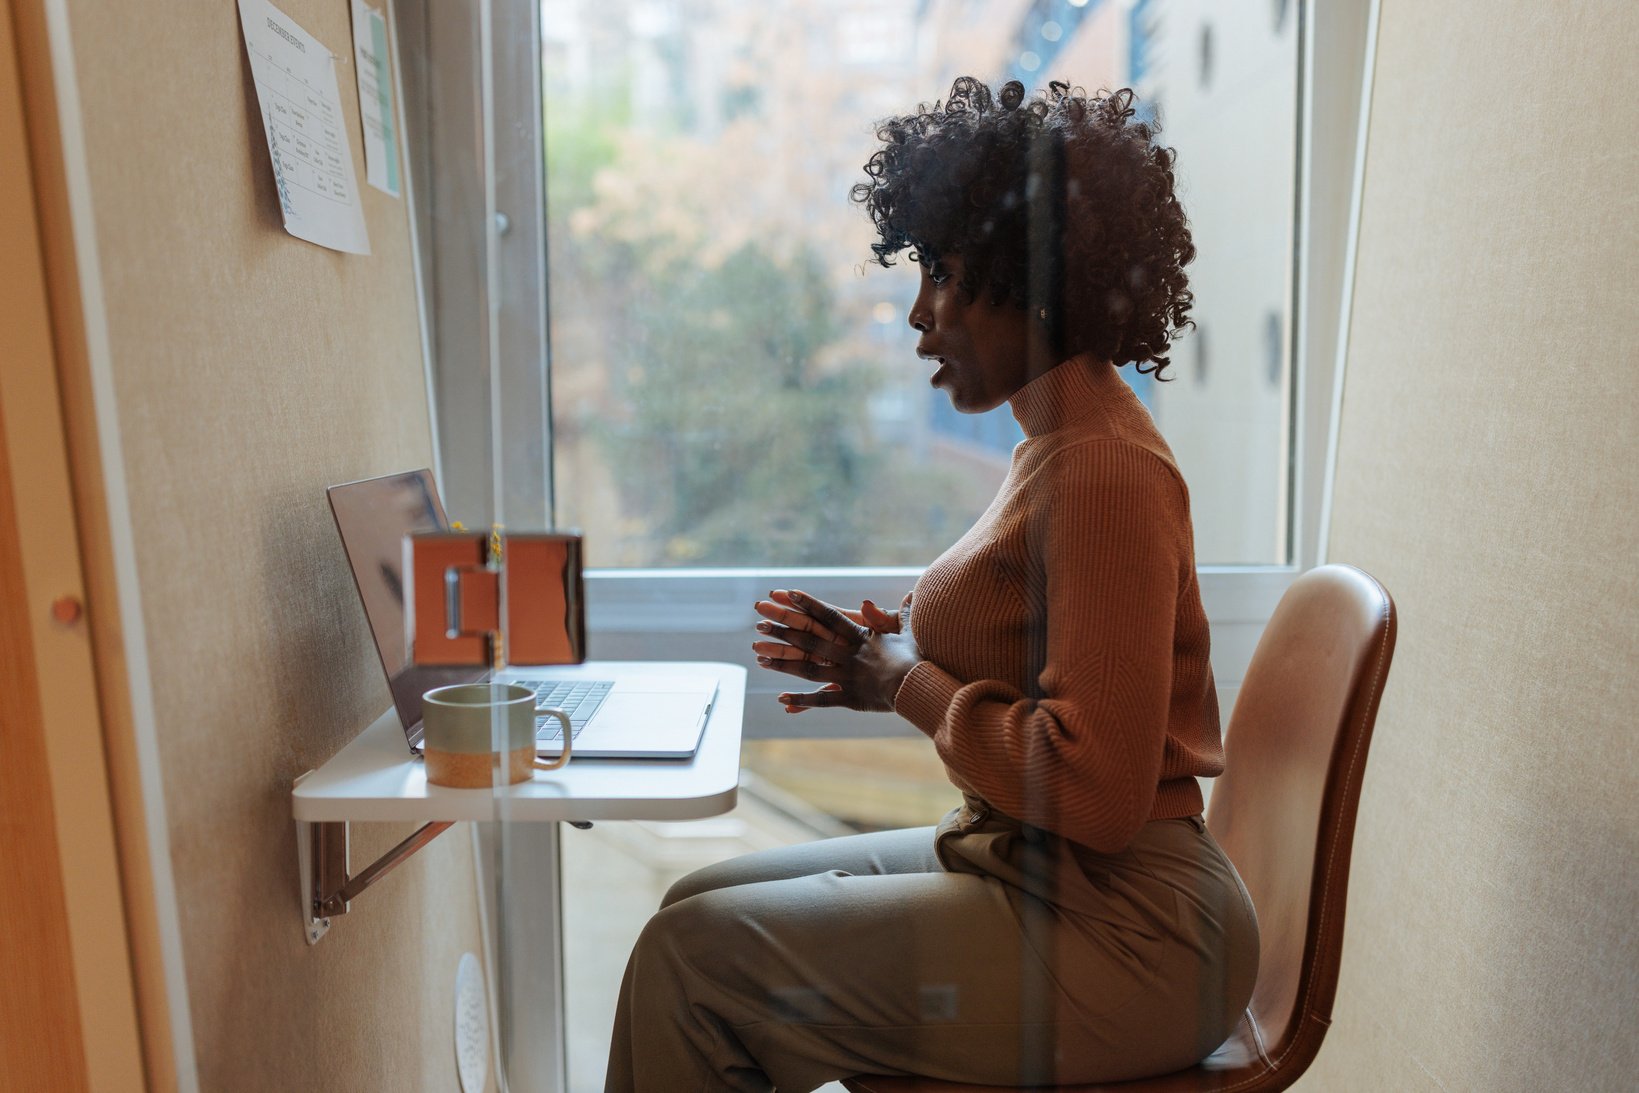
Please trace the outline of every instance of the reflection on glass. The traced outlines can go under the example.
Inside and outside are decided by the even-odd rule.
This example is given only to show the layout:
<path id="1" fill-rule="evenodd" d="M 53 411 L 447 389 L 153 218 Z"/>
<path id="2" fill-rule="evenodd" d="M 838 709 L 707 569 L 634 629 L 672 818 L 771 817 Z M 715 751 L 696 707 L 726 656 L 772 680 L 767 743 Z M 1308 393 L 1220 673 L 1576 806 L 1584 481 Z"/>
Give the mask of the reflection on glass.
<path id="1" fill-rule="evenodd" d="M 1019 433 L 1006 408 L 965 419 L 931 388 L 903 317 L 915 286 L 914 270 L 865 268 L 870 225 L 846 197 L 872 147 L 873 120 L 944 92 L 958 73 L 1037 86 L 1057 77 L 1088 88 L 1132 85 L 1165 124 L 1161 139 L 1178 149 L 1182 189 L 1200 256 L 1191 270 L 1196 320 L 1215 329 L 1214 368 L 1201 382 L 1160 383 L 1128 374 L 1157 419 L 1192 487 L 1198 558 L 1202 563 L 1273 563 L 1284 555 L 1297 19 L 1271 18 L 1268 0 L 1030 0 L 981 4 L 966 0 L 690 0 L 543 0 L 554 416 L 560 520 L 586 528 L 592 566 L 924 565 L 967 527 L 997 490 Z M 1269 313 L 1278 319 L 1279 383 L 1268 383 Z M 1186 334 L 1177 360 L 1192 360 Z"/>

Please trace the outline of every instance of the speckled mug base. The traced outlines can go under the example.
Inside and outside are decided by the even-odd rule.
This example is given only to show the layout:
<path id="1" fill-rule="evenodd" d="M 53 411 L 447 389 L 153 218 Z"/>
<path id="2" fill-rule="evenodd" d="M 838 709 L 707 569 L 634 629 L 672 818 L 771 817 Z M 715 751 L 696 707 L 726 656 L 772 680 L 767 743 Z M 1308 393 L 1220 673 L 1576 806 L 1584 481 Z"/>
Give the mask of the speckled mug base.
<path id="1" fill-rule="evenodd" d="M 495 766 L 501 754 L 490 752 L 470 753 L 447 751 L 425 746 L 424 751 L 427 782 L 454 788 L 488 788 L 495 784 Z M 529 780 L 532 776 L 536 749 L 531 746 L 505 752 L 507 767 L 507 784 L 514 784 Z"/>

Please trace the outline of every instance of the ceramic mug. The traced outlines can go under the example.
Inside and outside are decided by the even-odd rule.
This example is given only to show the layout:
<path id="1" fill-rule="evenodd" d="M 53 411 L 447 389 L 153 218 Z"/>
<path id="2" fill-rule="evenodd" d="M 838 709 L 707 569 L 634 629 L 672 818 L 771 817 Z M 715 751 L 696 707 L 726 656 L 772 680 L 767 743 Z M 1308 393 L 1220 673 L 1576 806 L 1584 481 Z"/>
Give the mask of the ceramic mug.
<path id="1" fill-rule="evenodd" d="M 561 710 L 537 706 L 534 690 L 518 684 L 486 682 L 445 686 L 427 691 L 423 697 L 423 749 L 428 783 L 451 787 L 484 788 L 499 784 L 513 784 L 529 780 L 535 770 L 556 770 L 569 761 L 573 734 L 568 716 Z M 536 720 L 538 716 L 557 717 L 562 727 L 563 753 L 551 762 L 537 757 Z M 504 779 L 496 776 L 504 768 Z"/>

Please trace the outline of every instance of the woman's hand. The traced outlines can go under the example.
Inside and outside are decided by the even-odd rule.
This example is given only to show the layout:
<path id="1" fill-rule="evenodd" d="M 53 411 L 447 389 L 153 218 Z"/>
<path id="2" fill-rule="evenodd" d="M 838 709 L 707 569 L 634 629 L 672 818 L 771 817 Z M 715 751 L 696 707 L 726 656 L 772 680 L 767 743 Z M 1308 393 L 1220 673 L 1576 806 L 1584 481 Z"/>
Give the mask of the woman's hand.
<path id="1" fill-rule="evenodd" d="M 902 627 L 903 614 L 889 615 L 867 599 L 858 612 L 846 611 L 797 591 L 776 591 L 769 601 L 759 601 L 755 608 L 765 619 L 756 628 L 771 639 L 752 643 L 760 666 L 826 684 L 820 691 L 785 693 L 778 697 L 790 713 L 817 707 L 840 706 L 860 710 L 892 711 L 894 697 L 906 674 L 923 659 L 911 634 Z"/>
<path id="2" fill-rule="evenodd" d="M 783 590 L 770 591 L 768 600 L 757 601 L 753 608 L 763 617 L 777 624 L 811 633 L 825 641 L 836 642 L 837 635 L 816 621 L 813 616 L 793 605 L 790 592 Z M 889 615 L 867 598 L 858 610 L 841 609 L 810 596 L 807 600 L 838 612 L 851 621 L 882 633 L 900 633 L 903 627 L 903 616 L 907 614 L 912 594 L 906 594 L 899 615 Z M 813 660 L 809 653 L 783 642 L 753 642 L 753 649 L 760 655 L 773 659 Z"/>
<path id="3" fill-rule="evenodd" d="M 815 620 L 813 616 L 793 604 L 792 593 L 786 590 L 772 590 L 768 599 L 755 603 L 755 610 L 766 619 L 778 625 L 811 633 L 823 641 L 837 642 L 837 635 Z M 852 622 L 885 633 L 899 633 L 902 628 L 902 615 L 888 615 L 867 598 L 858 610 L 842 609 L 809 596 L 808 601 L 838 612 Z M 813 660 L 824 666 L 833 666 L 829 662 L 783 641 L 754 641 L 753 646 L 761 666 L 776 670 L 769 661 L 789 660 L 800 661 Z M 784 706 L 788 713 L 802 713 L 806 706 L 788 703 Z M 901 613 L 905 612 L 911 600 L 911 594 L 907 594 L 902 604 Z"/>
<path id="4" fill-rule="evenodd" d="M 793 605 L 791 592 L 784 590 L 772 590 L 767 601 L 758 601 L 754 609 L 766 618 L 777 623 L 812 632 L 828 640 L 836 641 L 836 635 L 815 621 L 812 616 Z M 901 633 L 903 617 L 911 602 L 913 593 L 907 593 L 901 605 L 900 613 L 891 615 L 885 612 L 870 599 L 865 599 L 858 610 L 842 609 L 809 596 L 808 601 L 835 610 L 853 622 L 882 633 Z M 788 646 L 780 646 L 784 654 L 793 659 L 800 659 L 808 655 Z"/>

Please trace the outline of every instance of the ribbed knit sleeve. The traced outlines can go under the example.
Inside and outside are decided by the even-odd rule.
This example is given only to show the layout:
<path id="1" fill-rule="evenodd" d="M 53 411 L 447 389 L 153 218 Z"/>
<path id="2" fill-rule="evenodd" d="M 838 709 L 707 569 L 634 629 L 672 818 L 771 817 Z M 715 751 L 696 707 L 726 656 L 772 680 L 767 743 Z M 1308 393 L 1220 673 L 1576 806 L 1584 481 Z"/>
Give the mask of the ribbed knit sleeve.
<path id="1" fill-rule="evenodd" d="M 1182 583 L 1192 579 L 1193 563 L 1186 493 L 1172 468 L 1149 449 L 1114 438 L 1079 441 L 1054 452 L 1013 488 L 1022 499 L 1013 531 L 960 543 L 919 582 L 911 623 L 928 659 L 908 674 L 896 697 L 896 710 L 930 736 L 955 779 L 1007 814 L 1102 852 L 1116 852 L 1130 842 L 1155 809 L 1174 693 L 1174 635 Z M 995 651 L 963 647 L 985 628 L 963 624 L 963 611 L 988 612 L 974 594 L 987 587 L 1035 608 L 1041 627 L 1020 626 L 1020 644 L 1038 647 L 1029 659 L 1040 667 L 1032 695 L 1006 679 L 959 677 L 947 662 L 981 663 Z"/>

